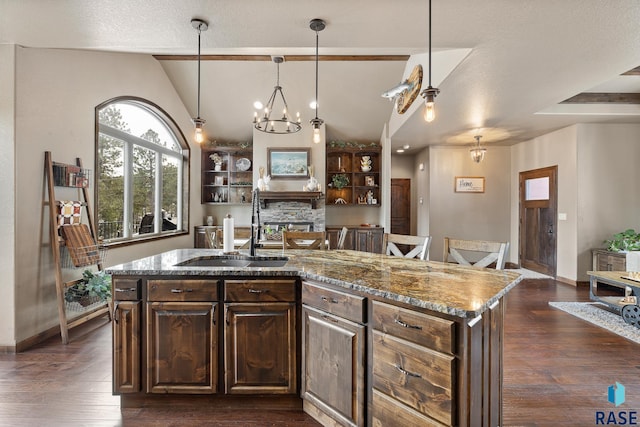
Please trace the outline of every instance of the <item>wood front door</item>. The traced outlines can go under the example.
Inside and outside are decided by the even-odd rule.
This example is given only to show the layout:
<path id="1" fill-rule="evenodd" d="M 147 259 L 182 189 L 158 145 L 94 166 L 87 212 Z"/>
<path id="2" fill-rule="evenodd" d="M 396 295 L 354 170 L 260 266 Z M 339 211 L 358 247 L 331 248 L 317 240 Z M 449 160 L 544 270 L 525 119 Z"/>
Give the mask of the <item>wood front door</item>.
<path id="1" fill-rule="evenodd" d="M 549 167 L 520 173 L 519 186 L 520 211 L 519 216 L 519 262 L 522 267 L 530 270 L 556 277 L 557 255 L 557 166 Z"/>
<path id="2" fill-rule="evenodd" d="M 398 179 L 391 179 L 391 233 L 407 235 L 411 234 L 411 201 L 410 197 L 411 183 L 411 179 Z"/>

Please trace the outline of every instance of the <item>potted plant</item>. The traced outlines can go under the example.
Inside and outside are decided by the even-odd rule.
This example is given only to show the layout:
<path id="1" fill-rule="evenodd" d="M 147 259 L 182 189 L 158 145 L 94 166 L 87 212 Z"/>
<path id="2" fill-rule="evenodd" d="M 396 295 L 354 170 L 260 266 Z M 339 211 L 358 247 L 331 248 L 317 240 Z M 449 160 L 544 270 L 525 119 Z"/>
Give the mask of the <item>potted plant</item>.
<path id="1" fill-rule="evenodd" d="M 347 175 L 345 174 L 336 174 L 332 176 L 332 183 L 333 187 L 339 190 L 340 190 L 346 186 L 349 185 L 349 179 Z"/>
<path id="2" fill-rule="evenodd" d="M 605 241 L 607 251 L 615 252 L 619 252 L 640 251 L 640 233 L 638 233 L 633 229 L 627 229 L 627 230 L 614 234 L 612 239 L 606 240 Z"/>
<path id="3" fill-rule="evenodd" d="M 111 297 L 111 276 L 102 271 L 94 272 L 90 270 L 84 270 L 81 279 L 67 289 L 65 293 L 65 301 L 70 302 L 77 302 L 84 307 L 99 301 L 105 301 Z"/>
<path id="4" fill-rule="evenodd" d="M 219 171 L 221 170 L 222 163 L 223 161 L 221 156 L 217 153 L 214 153 L 209 156 L 210 160 L 212 160 L 214 164 L 214 170 Z"/>

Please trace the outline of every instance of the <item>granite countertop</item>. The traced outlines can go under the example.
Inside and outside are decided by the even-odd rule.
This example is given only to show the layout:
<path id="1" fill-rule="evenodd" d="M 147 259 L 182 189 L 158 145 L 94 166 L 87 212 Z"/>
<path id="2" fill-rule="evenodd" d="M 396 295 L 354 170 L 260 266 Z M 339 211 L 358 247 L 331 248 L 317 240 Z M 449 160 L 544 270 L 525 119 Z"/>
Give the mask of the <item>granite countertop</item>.
<path id="1" fill-rule="evenodd" d="M 106 272 L 113 275 L 213 276 L 222 276 L 295 276 L 337 286 L 439 312 L 465 318 L 475 318 L 503 296 L 523 278 L 518 273 L 507 270 L 482 269 L 438 262 L 417 260 L 350 250 L 286 250 L 258 250 L 258 256 L 288 256 L 289 260 L 284 267 L 210 267 L 176 266 L 180 262 L 194 258 L 221 255 L 221 250 L 205 249 L 178 249 L 107 268 Z M 239 251 L 246 255 L 247 251 Z"/>

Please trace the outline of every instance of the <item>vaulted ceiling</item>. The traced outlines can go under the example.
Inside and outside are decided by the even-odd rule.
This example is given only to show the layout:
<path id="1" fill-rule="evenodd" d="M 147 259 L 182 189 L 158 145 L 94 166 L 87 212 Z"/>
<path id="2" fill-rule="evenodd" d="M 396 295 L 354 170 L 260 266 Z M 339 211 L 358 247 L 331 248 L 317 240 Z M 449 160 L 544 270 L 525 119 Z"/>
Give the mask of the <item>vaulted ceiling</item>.
<path id="1" fill-rule="evenodd" d="M 432 84 L 441 91 L 436 99 L 437 119 L 429 125 L 423 121 L 419 97 L 402 117 L 394 111 L 394 104 L 380 95 L 407 78 L 416 61 L 424 65 L 423 89 L 428 82 L 428 0 L 270 0 L 103 0 L 99 1 L 69 0 L 0 0 L 0 43 L 13 43 L 27 47 L 102 50 L 156 55 L 192 116 L 196 111 L 197 33 L 190 24 L 192 17 L 207 20 L 210 28 L 202 34 L 201 117 L 207 120 L 207 131 L 217 140 L 251 140 L 254 100 L 266 101 L 276 82 L 276 66 L 270 59 L 273 54 L 286 56 L 280 67 L 280 82 L 291 110 L 300 111 L 305 125 L 315 114 L 308 106 L 315 94 L 315 33 L 309 27 L 309 20 L 321 17 L 328 25 L 319 35 L 321 61 L 319 67 L 319 116 L 326 121 L 328 139 L 378 141 L 388 123 L 394 148 L 407 144 L 414 149 L 432 144 L 473 144 L 473 136 L 481 133 L 485 144 L 514 144 L 577 122 L 640 123 L 640 77 L 638 73 L 622 74 L 640 65 L 640 4 L 635 0 L 564 0 L 560 1 L 496 0 L 432 0 Z"/>

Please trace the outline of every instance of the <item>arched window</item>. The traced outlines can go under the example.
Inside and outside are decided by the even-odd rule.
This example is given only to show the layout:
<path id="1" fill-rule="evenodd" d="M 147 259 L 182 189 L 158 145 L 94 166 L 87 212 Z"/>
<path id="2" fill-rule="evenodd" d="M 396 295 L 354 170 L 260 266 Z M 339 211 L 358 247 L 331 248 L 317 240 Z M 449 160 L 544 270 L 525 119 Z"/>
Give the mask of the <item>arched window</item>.
<path id="1" fill-rule="evenodd" d="M 98 237 L 105 243 L 140 239 L 186 231 L 188 222 L 188 176 L 189 150 L 185 139 L 175 123 L 161 108 L 143 99 L 123 97 L 108 101 L 96 107 L 96 166 L 97 170 L 96 201 Z"/>

